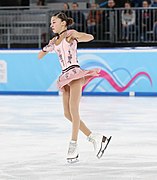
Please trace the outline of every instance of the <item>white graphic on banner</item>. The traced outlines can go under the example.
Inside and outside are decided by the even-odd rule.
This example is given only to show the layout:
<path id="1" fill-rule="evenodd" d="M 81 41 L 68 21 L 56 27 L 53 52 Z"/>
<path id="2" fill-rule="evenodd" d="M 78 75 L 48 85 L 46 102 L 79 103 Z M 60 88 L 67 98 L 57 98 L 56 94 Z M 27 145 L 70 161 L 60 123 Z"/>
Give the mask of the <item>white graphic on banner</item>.
<path id="1" fill-rule="evenodd" d="M 7 64 L 4 60 L 0 60 L 0 83 L 7 83 Z"/>

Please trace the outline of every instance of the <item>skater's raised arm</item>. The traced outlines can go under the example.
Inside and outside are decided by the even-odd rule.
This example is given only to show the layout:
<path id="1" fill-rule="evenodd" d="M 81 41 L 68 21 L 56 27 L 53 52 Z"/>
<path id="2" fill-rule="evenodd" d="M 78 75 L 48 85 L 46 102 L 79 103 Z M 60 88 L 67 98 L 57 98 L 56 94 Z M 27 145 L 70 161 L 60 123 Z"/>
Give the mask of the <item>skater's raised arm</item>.
<path id="1" fill-rule="evenodd" d="M 75 30 L 70 30 L 69 35 L 68 33 L 67 37 L 69 40 L 69 41 L 73 39 L 75 39 L 79 42 L 88 42 L 93 40 L 94 38 L 92 34 L 88 34 L 83 32 L 79 32 Z"/>

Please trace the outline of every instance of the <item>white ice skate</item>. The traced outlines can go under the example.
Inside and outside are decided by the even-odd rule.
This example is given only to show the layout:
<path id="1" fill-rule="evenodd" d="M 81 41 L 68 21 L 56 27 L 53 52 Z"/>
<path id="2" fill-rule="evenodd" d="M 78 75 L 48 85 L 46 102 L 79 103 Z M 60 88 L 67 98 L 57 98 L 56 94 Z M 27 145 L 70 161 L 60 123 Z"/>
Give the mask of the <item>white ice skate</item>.
<path id="1" fill-rule="evenodd" d="M 73 163 L 78 162 L 79 153 L 78 152 L 78 146 L 76 141 L 70 141 L 68 152 L 67 158 L 67 162 L 69 163 Z"/>
<path id="2" fill-rule="evenodd" d="M 111 136 L 108 138 L 100 134 L 94 134 L 92 133 L 87 137 L 88 141 L 93 143 L 94 148 L 97 158 L 101 158 L 104 153 L 104 152 L 106 149 L 110 141 L 112 136 Z"/>

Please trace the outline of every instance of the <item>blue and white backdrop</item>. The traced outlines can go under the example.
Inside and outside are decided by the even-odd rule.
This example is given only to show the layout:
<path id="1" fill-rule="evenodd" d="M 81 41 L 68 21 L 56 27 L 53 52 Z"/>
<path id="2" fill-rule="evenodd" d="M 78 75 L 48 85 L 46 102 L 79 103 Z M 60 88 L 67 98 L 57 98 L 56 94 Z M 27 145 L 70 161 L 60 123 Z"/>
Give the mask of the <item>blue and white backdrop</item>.
<path id="1" fill-rule="evenodd" d="M 127 95 L 131 94 L 136 95 L 157 95 L 157 50 L 144 48 L 142 49 L 138 48 L 136 49 L 114 49 L 109 50 L 105 49 L 100 49 L 78 50 L 78 59 L 80 64 L 83 69 L 100 68 L 101 70 L 99 76 L 92 79 L 83 89 L 83 93 L 88 95 Z M 3 94 L 58 94 L 58 90 L 56 87 L 56 82 L 58 77 L 61 73 L 61 68 L 56 53 L 51 53 L 47 54 L 41 61 L 37 57 L 39 50 L 0 50 L 0 93 Z"/>

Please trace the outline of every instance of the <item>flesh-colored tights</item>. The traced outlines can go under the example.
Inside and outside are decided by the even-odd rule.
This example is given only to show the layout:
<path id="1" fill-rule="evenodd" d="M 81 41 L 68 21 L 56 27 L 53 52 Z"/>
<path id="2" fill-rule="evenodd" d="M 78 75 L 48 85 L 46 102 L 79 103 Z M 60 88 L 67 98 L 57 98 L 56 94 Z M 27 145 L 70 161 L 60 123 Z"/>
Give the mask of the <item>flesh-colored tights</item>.
<path id="1" fill-rule="evenodd" d="M 74 80 L 68 85 L 64 86 L 65 91 L 63 93 L 63 100 L 64 114 L 66 118 L 72 122 L 72 135 L 71 139 L 75 141 L 77 141 L 78 137 L 79 128 L 86 136 L 88 136 L 92 133 L 91 132 L 87 127 L 82 120 L 80 120 L 79 110 L 79 106 L 82 93 L 82 91 L 83 79 L 77 79 L 79 80 Z"/>

